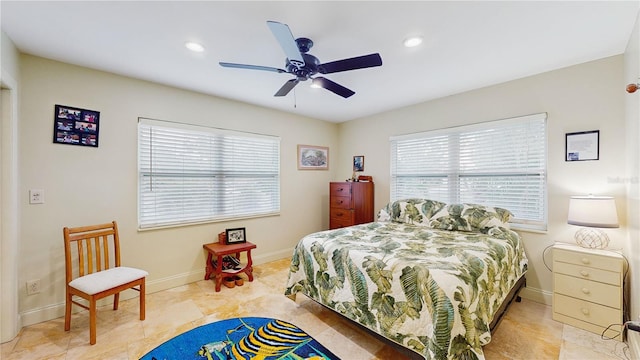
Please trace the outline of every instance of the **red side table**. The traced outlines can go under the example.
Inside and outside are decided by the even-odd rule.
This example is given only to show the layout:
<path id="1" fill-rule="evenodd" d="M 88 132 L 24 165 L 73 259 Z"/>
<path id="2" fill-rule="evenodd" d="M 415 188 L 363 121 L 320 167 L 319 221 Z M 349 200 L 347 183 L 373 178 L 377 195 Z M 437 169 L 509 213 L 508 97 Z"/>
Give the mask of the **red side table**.
<path id="1" fill-rule="evenodd" d="M 217 242 L 215 243 L 204 244 L 203 247 L 208 253 L 205 270 L 205 280 L 210 279 L 211 275 L 214 274 L 216 283 L 216 292 L 220 291 L 223 278 L 224 277 L 241 273 L 247 274 L 249 281 L 253 281 L 251 250 L 256 248 L 256 245 L 250 242 L 224 245 Z M 225 255 L 235 254 L 236 258 L 240 261 L 240 256 L 242 252 L 247 252 L 247 264 L 241 262 L 239 270 L 230 269 L 224 270 L 222 268 L 222 260 Z M 217 259 L 217 264 L 216 268 L 213 267 L 212 262 L 214 255 Z"/>

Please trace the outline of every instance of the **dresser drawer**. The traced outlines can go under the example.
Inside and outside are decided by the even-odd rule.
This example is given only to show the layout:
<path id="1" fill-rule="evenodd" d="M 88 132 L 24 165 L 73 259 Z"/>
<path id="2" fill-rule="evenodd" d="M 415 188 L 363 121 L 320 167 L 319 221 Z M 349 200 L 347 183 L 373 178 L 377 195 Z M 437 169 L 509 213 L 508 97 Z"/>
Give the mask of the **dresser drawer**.
<path id="1" fill-rule="evenodd" d="M 352 209 L 352 204 L 351 197 L 347 196 L 332 196 L 330 199 L 330 206 L 331 208 Z"/>
<path id="2" fill-rule="evenodd" d="M 621 272 L 615 272 L 584 266 L 554 261 L 553 268 L 554 273 L 565 274 L 573 277 L 595 281 L 617 286 L 621 286 Z"/>
<path id="3" fill-rule="evenodd" d="M 621 298 L 621 289 L 620 287 L 597 282 L 573 277 L 556 273 L 554 275 L 554 294 L 561 294 L 614 308 L 620 308 L 622 303 Z"/>
<path id="4" fill-rule="evenodd" d="M 612 324 L 620 324 L 622 321 L 622 312 L 620 309 L 616 309 L 605 306 L 555 293 L 553 297 L 553 309 L 554 313 L 558 313 L 566 316 L 603 327 L 607 327 Z"/>
<path id="5" fill-rule="evenodd" d="M 347 183 L 330 183 L 330 197 L 339 196 L 343 196 L 350 197 L 351 195 L 351 184 Z"/>
<path id="6" fill-rule="evenodd" d="M 330 211 L 330 219 L 333 219 L 343 221 L 347 221 L 353 223 L 354 219 L 354 213 L 352 210 L 336 208 L 331 208 Z"/>
<path id="7" fill-rule="evenodd" d="M 342 228 L 354 225 L 353 221 L 346 219 L 334 218 L 330 218 L 330 228 L 333 229 Z"/>
<path id="8" fill-rule="evenodd" d="M 623 269 L 623 264 L 622 260 L 613 258 L 609 256 L 605 256 L 589 253 L 585 251 L 573 251 L 557 248 L 554 249 L 553 258 L 554 261 L 583 266 L 621 273 Z"/>

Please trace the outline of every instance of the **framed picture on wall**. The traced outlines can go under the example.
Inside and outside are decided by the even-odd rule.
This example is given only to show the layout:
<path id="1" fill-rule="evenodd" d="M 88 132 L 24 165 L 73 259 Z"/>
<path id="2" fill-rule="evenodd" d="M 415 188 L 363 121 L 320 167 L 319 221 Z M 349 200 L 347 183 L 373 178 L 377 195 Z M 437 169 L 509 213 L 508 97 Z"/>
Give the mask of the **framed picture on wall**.
<path id="1" fill-rule="evenodd" d="M 354 156 L 353 159 L 353 171 L 356 172 L 360 172 L 364 171 L 364 156 Z"/>
<path id="2" fill-rule="evenodd" d="M 55 105 L 54 112 L 54 129 L 53 142 L 62 144 L 75 145 L 94 147 L 98 147 L 99 133 L 99 124 L 100 112 L 86 109 L 61 105 Z"/>
<path id="3" fill-rule="evenodd" d="M 329 148 L 327 147 L 320 146 L 302 145 L 298 145 L 297 150 L 297 160 L 298 170 L 328 170 L 329 166 Z"/>
<path id="4" fill-rule="evenodd" d="M 599 130 L 594 130 L 592 131 L 588 131 L 569 133 L 566 134 L 566 142 L 565 161 L 576 161 L 599 160 Z"/>

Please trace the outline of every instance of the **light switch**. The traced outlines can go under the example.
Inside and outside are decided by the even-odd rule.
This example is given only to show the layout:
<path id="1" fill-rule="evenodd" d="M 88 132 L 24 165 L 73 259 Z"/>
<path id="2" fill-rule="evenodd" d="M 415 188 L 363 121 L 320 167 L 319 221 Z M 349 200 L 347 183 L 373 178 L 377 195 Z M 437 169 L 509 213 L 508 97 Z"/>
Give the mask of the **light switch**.
<path id="1" fill-rule="evenodd" d="M 32 204 L 43 204 L 44 202 L 44 190 L 42 189 L 32 189 L 28 192 L 30 193 L 29 203 Z"/>

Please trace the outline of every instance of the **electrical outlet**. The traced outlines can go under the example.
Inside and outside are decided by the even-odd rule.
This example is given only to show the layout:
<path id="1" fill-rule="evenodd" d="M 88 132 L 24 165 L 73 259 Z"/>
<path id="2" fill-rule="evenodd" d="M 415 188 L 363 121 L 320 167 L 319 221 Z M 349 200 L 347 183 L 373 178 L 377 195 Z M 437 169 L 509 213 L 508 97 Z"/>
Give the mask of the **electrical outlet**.
<path id="1" fill-rule="evenodd" d="M 43 204 L 44 202 L 44 190 L 40 189 L 31 189 L 29 192 L 29 203 L 32 204 Z"/>
<path id="2" fill-rule="evenodd" d="M 27 281 L 26 285 L 27 287 L 27 295 L 32 295 L 40 292 L 40 279 L 37 279 L 33 280 Z"/>

